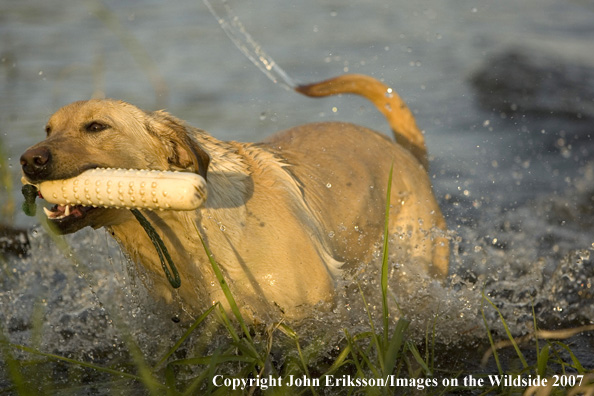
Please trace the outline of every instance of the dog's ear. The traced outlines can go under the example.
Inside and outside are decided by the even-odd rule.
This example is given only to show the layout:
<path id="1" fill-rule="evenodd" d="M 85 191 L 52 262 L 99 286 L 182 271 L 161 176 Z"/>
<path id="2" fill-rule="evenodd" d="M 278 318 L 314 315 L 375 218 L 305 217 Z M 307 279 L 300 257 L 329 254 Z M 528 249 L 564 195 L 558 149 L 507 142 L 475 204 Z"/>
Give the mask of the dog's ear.
<path id="1" fill-rule="evenodd" d="M 157 125 L 147 126 L 152 133 L 157 132 L 158 138 L 165 139 L 168 150 L 168 162 L 173 166 L 186 169 L 192 166 L 194 171 L 206 179 L 208 166 L 210 161 L 210 157 L 198 144 L 190 134 L 188 129 L 183 122 L 163 111 L 157 111 L 150 114 L 151 121 L 156 122 Z"/>

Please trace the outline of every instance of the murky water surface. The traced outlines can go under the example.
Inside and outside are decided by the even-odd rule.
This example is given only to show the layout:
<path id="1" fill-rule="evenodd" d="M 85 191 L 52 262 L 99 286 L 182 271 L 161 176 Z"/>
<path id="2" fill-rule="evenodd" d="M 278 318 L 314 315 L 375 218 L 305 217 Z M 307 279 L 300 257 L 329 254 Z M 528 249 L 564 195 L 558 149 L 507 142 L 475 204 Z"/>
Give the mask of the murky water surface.
<path id="1" fill-rule="evenodd" d="M 550 74 L 562 68 L 569 85 L 584 69 L 590 78 L 594 75 L 594 3 L 587 1 L 442 1 L 303 1 L 293 3 L 266 0 L 231 2 L 249 32 L 293 78 L 307 83 L 347 72 L 370 74 L 387 82 L 409 103 L 426 135 L 435 190 L 448 221 L 454 248 L 450 284 L 444 287 L 428 282 L 412 290 L 392 289 L 420 338 L 436 312 L 439 338 L 443 344 L 484 346 L 486 332 L 480 312 L 482 289 L 498 305 L 515 334 L 525 334 L 531 326 L 533 307 L 541 326 L 551 328 L 588 324 L 594 320 L 594 267 L 591 255 L 594 245 L 594 156 L 592 108 L 594 81 L 580 78 L 586 97 L 571 96 L 573 87 L 558 86 L 531 101 L 529 89 L 512 98 L 503 109 L 482 106 L 470 80 L 477 71 L 491 68 L 493 57 L 512 49 L 553 61 Z M 24 149 L 43 138 L 43 127 L 50 113 L 72 101 L 101 95 L 126 100 L 146 109 L 163 108 L 222 139 L 257 141 L 276 131 L 309 121 L 346 120 L 387 132 L 383 118 L 360 98 L 306 99 L 273 84 L 235 49 L 201 1 L 158 2 L 66 1 L 60 3 L 24 0 L 0 2 L 0 139 L 15 189 L 8 195 L 3 185 L 0 199 L 20 205 L 18 159 Z M 66 238 L 73 256 L 64 255 L 42 228 L 30 232 L 31 254 L 25 258 L 8 257 L 0 263 L 0 318 L 13 343 L 32 345 L 73 358 L 110 361 L 119 357 L 123 326 L 132 332 L 148 355 L 156 353 L 178 337 L 182 330 L 161 307 L 150 305 L 142 284 L 113 241 L 104 232 L 87 230 Z M 345 295 L 337 310 L 342 322 L 321 317 L 318 323 L 347 323 L 356 331 L 368 323 L 357 293 Z M 575 340 L 582 364 L 593 366 L 594 340 L 587 334 Z M 519 108 L 525 100 L 571 110 L 562 116 Z M 20 213 L 4 214 L 3 223 L 30 228 L 38 224 Z M 488 324 L 504 338 L 502 325 L 493 309 L 487 309 Z M 378 290 L 379 278 L 370 273 L 363 281 L 366 290 Z M 394 274 L 406 270 L 406 263 L 393 263 Z M 520 75 L 512 62 L 508 78 Z M 377 294 L 369 297 L 377 305 Z"/>

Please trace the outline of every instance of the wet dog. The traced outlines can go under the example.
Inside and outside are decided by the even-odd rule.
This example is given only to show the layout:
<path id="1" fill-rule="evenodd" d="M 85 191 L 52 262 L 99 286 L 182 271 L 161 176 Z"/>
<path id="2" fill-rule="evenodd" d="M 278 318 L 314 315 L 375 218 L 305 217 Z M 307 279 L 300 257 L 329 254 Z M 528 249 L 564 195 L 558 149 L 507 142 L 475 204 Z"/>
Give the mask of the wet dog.
<path id="1" fill-rule="evenodd" d="M 297 91 L 309 96 L 324 96 L 345 93 L 359 94 L 371 100 L 388 119 L 397 141 L 363 127 L 339 122 L 312 123 L 283 131 L 260 143 L 221 141 L 163 111 L 145 112 L 130 104 L 114 100 L 93 100 L 76 102 L 59 109 L 50 119 L 46 127 L 47 138 L 27 150 L 21 157 L 23 175 L 31 182 L 71 178 L 91 168 L 117 168 L 195 171 L 207 179 L 208 199 L 197 211 L 144 211 L 171 253 L 181 276 L 181 287 L 173 290 L 164 275 L 158 255 L 152 243 L 129 210 L 57 205 L 47 212 L 49 220 L 60 233 L 71 233 L 87 226 L 95 228 L 105 227 L 134 261 L 142 265 L 150 276 L 150 290 L 167 301 L 178 300 L 191 313 L 199 313 L 215 302 L 227 303 L 197 233 L 197 229 L 214 255 L 243 313 L 257 323 L 282 319 L 297 320 L 310 314 L 313 308 L 333 301 L 337 279 L 353 268 L 368 264 L 382 239 L 389 173 L 393 167 L 389 232 L 399 236 L 397 250 L 429 276 L 444 280 L 448 271 L 449 245 L 443 234 L 445 223 L 433 194 L 427 171 L 427 161 L 424 140 L 410 111 L 396 93 L 375 79 L 360 75 L 346 75 L 319 83 L 297 87 Z"/>

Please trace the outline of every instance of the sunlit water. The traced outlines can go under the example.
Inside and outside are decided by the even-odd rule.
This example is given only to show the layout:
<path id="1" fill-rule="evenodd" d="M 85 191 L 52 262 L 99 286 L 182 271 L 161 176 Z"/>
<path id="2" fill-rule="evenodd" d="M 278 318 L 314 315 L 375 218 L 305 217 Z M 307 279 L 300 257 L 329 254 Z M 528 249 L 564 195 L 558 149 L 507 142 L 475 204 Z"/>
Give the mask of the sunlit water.
<path id="1" fill-rule="evenodd" d="M 481 299 L 483 291 L 500 309 L 515 335 L 525 334 L 531 329 L 533 308 L 542 327 L 559 328 L 591 323 L 594 318 L 593 214 L 594 168 L 591 124 L 544 117 L 533 118 L 480 109 L 468 81 L 474 71 L 488 64 L 490 55 L 514 46 L 541 52 L 568 62 L 594 66 L 594 6 L 588 3 L 541 0 L 532 3 L 463 1 L 454 3 L 440 1 L 395 3 L 391 1 L 354 2 L 336 1 L 322 3 L 311 1 L 282 6 L 273 1 L 235 4 L 235 9 L 250 33 L 294 77 L 308 82 L 347 72 L 368 73 L 391 84 L 411 106 L 427 136 L 434 187 L 450 228 L 453 251 L 450 278 L 445 286 L 419 278 L 416 289 L 404 288 L 392 281 L 393 297 L 411 323 L 411 337 L 421 340 L 434 322 L 441 344 L 485 347 L 486 331 L 481 314 L 482 305 L 490 328 L 505 339 L 503 327 L 495 311 Z M 201 2 L 109 4 L 107 16 L 97 17 L 99 3 L 77 1 L 58 8 L 45 3 L 24 1 L 0 4 L 0 87 L 0 136 L 6 149 L 15 187 L 19 184 L 18 158 L 25 148 L 43 138 L 42 128 L 49 114 L 68 102 L 103 94 L 129 101 L 147 109 L 161 107 L 222 139 L 258 140 L 275 131 L 309 121 L 347 120 L 383 131 L 388 129 L 379 115 L 363 100 L 348 97 L 319 100 L 302 98 L 271 83 L 237 51 Z M 157 356 L 181 334 L 184 326 L 171 320 L 172 313 L 152 302 L 135 270 L 105 232 L 87 230 L 66 238 L 74 256 L 67 256 L 41 228 L 30 231 L 31 253 L 25 258 L 8 257 L 0 279 L 0 318 L 12 341 L 83 360 L 110 361 L 126 354 L 125 334 L 132 333 L 147 356 Z M 358 289 L 349 288 L 339 297 L 335 312 L 320 314 L 300 330 L 305 337 L 322 324 L 328 334 L 340 334 L 344 326 L 354 333 L 368 330 L 369 322 Z M 359 279 L 374 317 L 380 316 L 379 275 L 372 270 Z M 576 340 L 581 363 L 592 365 L 593 340 L 587 334 Z M 13 220 L 19 226 L 34 227 L 38 222 L 18 213 Z M 412 264 L 390 261 L 394 278 Z M 151 76 L 155 71 L 168 89 L 162 90 Z M 123 29 L 114 26 L 111 18 L 116 18 Z M 127 47 L 129 34 L 137 40 Z M 12 199 L 21 200 L 15 188 Z"/>

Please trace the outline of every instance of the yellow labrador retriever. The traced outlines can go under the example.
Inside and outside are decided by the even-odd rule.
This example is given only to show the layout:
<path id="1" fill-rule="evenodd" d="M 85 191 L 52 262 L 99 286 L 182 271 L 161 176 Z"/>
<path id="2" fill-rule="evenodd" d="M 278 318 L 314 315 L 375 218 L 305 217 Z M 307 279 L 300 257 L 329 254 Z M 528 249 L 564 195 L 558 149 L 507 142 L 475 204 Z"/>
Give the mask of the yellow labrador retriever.
<path id="1" fill-rule="evenodd" d="M 61 233 L 72 233 L 86 226 L 106 228 L 133 260 L 146 268 L 153 292 L 168 301 L 179 300 L 188 312 L 198 314 L 215 301 L 227 303 L 196 232 L 196 225 L 223 270 L 227 281 L 244 314 L 255 322 L 268 322 L 282 319 L 297 320 L 310 314 L 316 305 L 332 303 L 337 279 L 351 269 L 369 263 L 382 238 L 389 171 L 393 167 L 389 229 L 397 237 L 399 254 L 431 277 L 444 280 L 448 270 L 449 246 L 443 234 L 445 223 L 432 191 L 426 168 L 427 162 L 424 140 L 410 111 L 396 93 L 375 79 L 360 75 L 346 75 L 318 83 L 298 87 L 297 91 L 309 96 L 324 96 L 343 93 L 359 94 L 371 100 L 388 120 L 399 144 L 378 133 L 352 124 L 333 122 L 307 124 L 278 133 L 262 143 L 244 143 L 221 141 L 163 111 L 145 112 L 130 104 L 114 100 L 93 100 L 76 102 L 59 109 L 46 125 L 47 138 L 27 150 L 20 159 L 24 176 L 32 182 L 70 178 L 92 168 L 118 168 L 195 171 L 207 179 L 208 199 L 197 211 L 143 211 L 163 240 L 179 270 L 182 287 L 174 290 L 167 281 L 154 245 L 129 210 L 57 205 L 50 209 L 49 220 Z"/>

